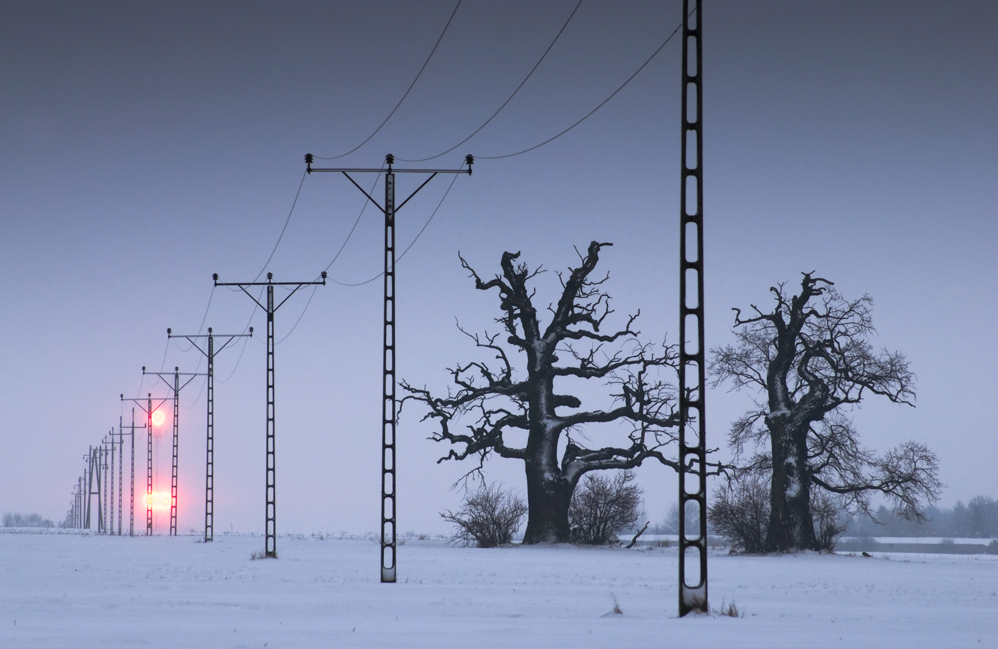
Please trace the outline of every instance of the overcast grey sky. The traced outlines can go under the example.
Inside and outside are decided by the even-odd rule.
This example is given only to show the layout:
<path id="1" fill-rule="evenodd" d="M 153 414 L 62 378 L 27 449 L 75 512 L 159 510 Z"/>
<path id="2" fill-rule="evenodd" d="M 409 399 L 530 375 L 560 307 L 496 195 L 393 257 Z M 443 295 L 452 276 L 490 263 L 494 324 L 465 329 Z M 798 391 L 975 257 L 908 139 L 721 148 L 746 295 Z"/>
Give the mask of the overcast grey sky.
<path id="1" fill-rule="evenodd" d="M 385 119 L 419 71 L 457 2 L 171 3 L 4 3 L 0 11 L 0 288 L 0 509 L 63 518 L 86 451 L 127 413 L 118 397 L 166 392 L 141 375 L 140 367 L 204 371 L 197 353 L 167 342 L 166 332 L 195 333 L 203 322 L 217 333 L 265 330 L 263 317 L 244 294 L 212 288 L 211 273 L 233 282 L 256 278 L 277 241 L 303 177 L 303 153 L 332 156 L 353 149 Z M 707 2 L 704 9 L 705 251 L 708 346 L 730 342 L 731 307 L 767 303 L 769 286 L 813 270 L 833 280 L 845 296 L 873 295 L 879 346 L 905 351 L 919 377 L 916 409 L 871 402 L 854 415 L 867 446 L 880 449 L 915 438 L 939 453 L 945 505 L 983 493 L 998 496 L 993 388 L 998 384 L 995 287 L 998 186 L 998 6 L 990 2 Z M 398 373 L 411 382 L 444 389 L 448 366 L 473 352 L 453 323 L 475 330 L 494 326 L 495 296 L 475 292 L 456 258 L 459 250 L 483 275 L 495 273 L 503 250 L 521 251 L 528 264 L 564 270 L 591 239 L 614 242 L 601 258 L 619 316 L 639 309 L 645 338 L 675 340 L 678 329 L 679 49 L 674 41 L 597 114 L 555 142 L 519 157 L 477 161 L 473 177 L 461 176 L 440 205 L 451 179 L 437 178 L 399 214 L 399 248 L 407 247 L 440 203 L 435 217 L 398 268 Z M 294 296 L 277 314 L 277 335 L 283 338 L 309 304 L 295 331 L 277 347 L 278 531 L 370 531 L 378 527 L 381 283 L 328 286 Z M 483 123 L 521 82 L 574 9 L 577 0 L 493 3 L 464 0 L 422 77 L 391 120 L 366 146 L 336 164 L 378 168 L 387 153 L 414 159 L 449 149 Z M 504 111 L 472 140 L 427 165 L 457 168 L 467 153 L 493 157 L 537 144 L 581 118 L 625 81 L 681 22 L 681 2 L 586 0 L 544 62 Z M 216 530 L 263 531 L 265 347 L 259 337 L 219 354 L 216 373 Z M 341 176 L 310 175 L 269 268 L 279 281 L 312 280 L 334 258 L 363 207 L 363 196 Z M 431 431 L 413 411 L 403 413 L 399 435 L 399 530 L 445 531 L 437 512 L 460 503 L 450 484 L 470 467 L 434 461 L 448 450 L 425 439 Z M 203 526 L 205 396 L 197 379 L 181 397 L 180 524 L 184 530 Z M 341 283 L 361 282 L 380 272 L 381 216 L 369 208 L 329 274 Z M 660 465 L 639 469 L 650 519 L 660 521 L 675 498 L 676 477 Z M 709 443 L 721 445 L 729 424 L 749 403 L 749 396 L 718 391 L 708 394 Z M 495 459 L 487 478 L 524 489 L 520 463 Z M 169 487 L 169 441 L 157 441 L 157 490 Z M 537 283 L 542 295 L 558 286 L 550 272 Z M 417 181 L 399 177 L 400 193 Z"/>

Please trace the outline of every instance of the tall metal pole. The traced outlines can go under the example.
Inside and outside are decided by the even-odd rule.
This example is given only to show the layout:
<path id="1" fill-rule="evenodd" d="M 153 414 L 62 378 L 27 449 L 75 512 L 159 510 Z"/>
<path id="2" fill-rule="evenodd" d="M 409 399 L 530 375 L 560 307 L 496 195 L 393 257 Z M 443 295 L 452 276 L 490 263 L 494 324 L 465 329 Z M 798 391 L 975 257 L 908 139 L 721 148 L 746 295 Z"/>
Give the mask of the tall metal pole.
<path id="1" fill-rule="evenodd" d="M 237 286 L 267 313 L 267 366 L 266 481 L 265 556 L 269 558 L 277 558 L 276 543 L 276 455 L 275 442 L 276 438 L 274 353 L 275 349 L 274 330 L 274 314 L 295 292 L 308 285 L 325 285 L 327 275 L 324 270 L 320 275 L 320 280 L 308 282 L 273 282 L 273 274 L 268 272 L 266 282 L 228 283 L 218 281 L 218 274 L 213 275 L 214 286 Z M 267 294 L 266 307 L 261 303 L 245 288 L 249 286 L 265 286 Z M 279 304 L 275 304 L 273 289 L 277 285 L 295 286 Z"/>
<path id="2" fill-rule="evenodd" d="M 274 354 L 274 310 L 273 285 L 267 285 L 267 404 L 266 411 L 267 415 L 266 436 L 266 491 L 265 556 L 276 559 L 276 485 L 275 418 L 275 388 L 274 381 L 275 377 Z M 272 279 L 272 274 L 268 272 L 268 279 Z"/>
<path id="3" fill-rule="evenodd" d="M 119 417 L 118 440 L 119 445 L 118 462 L 119 487 L 118 498 L 118 535 L 121 536 L 122 532 L 122 519 L 123 483 L 123 436 L 124 434 L 121 425 L 121 417 Z"/>
<path id="4" fill-rule="evenodd" d="M 130 433 L 128 433 L 131 439 L 130 480 L 130 488 L 129 511 L 130 515 L 129 530 L 129 535 L 134 537 L 135 499 L 135 434 L 136 429 L 142 430 L 148 428 L 145 426 L 136 426 L 135 421 L 135 408 L 133 404 L 131 415 Z M 123 449 L 123 444 L 124 428 L 121 416 L 119 419 L 119 440 L 122 445 L 119 456 L 119 468 L 121 463 L 124 454 Z M 121 504 L 121 498 L 123 490 L 123 471 L 119 470 L 120 477 L 119 504 L 119 534 L 121 533 L 120 528 L 122 523 Z M 134 399 L 130 399 L 134 404 L 138 404 L 142 408 L 140 400 Z M 121 396 L 123 402 L 125 399 L 122 394 Z"/>
<path id="5" fill-rule="evenodd" d="M 185 387 L 197 376 L 203 376 L 203 373 L 179 373 L 179 367 L 175 367 L 175 371 L 172 375 L 173 380 L 172 384 L 164 377 L 164 373 L 158 372 L 147 372 L 143 366 L 143 373 L 157 376 L 170 388 L 173 394 L 173 429 L 171 475 L 170 522 L 169 536 L 177 536 L 177 524 L 178 472 L 179 420 L 179 397 L 181 390 Z M 181 385 L 180 380 L 181 376 L 190 377 Z M 168 328 L 168 339 L 171 333 Z"/>
<path id="6" fill-rule="evenodd" d="M 147 422 L 147 468 L 146 503 L 146 536 L 153 536 L 153 436 L 152 419 L 153 413 L 151 393 L 148 393 Z"/>
<path id="7" fill-rule="evenodd" d="M 396 535 L 397 531 L 396 512 L 396 422 L 395 377 L 396 371 L 395 336 L 395 217 L 397 210 L 401 208 L 438 174 L 471 174 L 474 158 L 470 154 L 465 157 L 466 169 L 394 169 L 394 155 L 388 154 L 385 159 L 387 169 L 311 168 L 315 157 L 311 154 L 305 154 L 307 172 L 340 172 L 372 202 L 385 215 L 383 354 L 382 411 L 381 518 L 381 541 L 380 570 L 382 583 L 395 583 L 397 578 L 396 561 Z M 351 177 L 349 173 L 385 173 L 385 206 L 381 206 Z M 428 178 L 402 202 L 396 205 L 395 173 L 408 173 L 429 174 Z"/>
<path id="8" fill-rule="evenodd" d="M 206 468 L 205 507 L 205 524 L 204 539 L 205 543 L 213 541 L 213 470 L 214 448 L 214 374 L 213 370 L 214 350 L 214 338 L 212 334 L 212 328 L 208 327 L 207 378 Z"/>
<path id="9" fill-rule="evenodd" d="M 108 534 L 108 477 L 107 448 L 103 442 L 100 447 L 100 461 L 102 470 L 103 502 L 103 511 L 101 521 L 103 529 L 101 533 Z"/>
<path id="10" fill-rule="evenodd" d="M 679 441 L 679 615 L 683 616 L 692 611 L 708 612 L 707 573 L 707 533 L 705 388 L 703 237 L 702 134 L 702 87 L 701 0 L 696 0 L 696 9 L 691 15 L 687 0 L 683 4 L 681 169 L 680 296 L 680 333 L 679 402 L 681 422 Z M 695 530 L 687 530 L 686 504 L 695 503 L 699 514 L 699 527 Z M 693 115 L 690 110 L 691 99 L 695 106 Z"/>
<path id="11" fill-rule="evenodd" d="M 92 447 L 88 447 L 88 452 L 85 458 L 87 463 L 86 473 L 83 482 L 85 489 L 84 493 L 86 494 L 83 504 L 81 527 L 88 530 L 90 526 L 90 502 L 91 480 L 90 482 L 91 470 L 90 463 L 92 455 Z"/>
<path id="12" fill-rule="evenodd" d="M 109 519 L 110 523 L 109 528 L 109 533 L 113 535 L 114 531 L 114 496 L 115 492 L 114 489 L 115 484 L 114 481 L 115 476 L 114 469 L 115 447 L 114 434 L 114 429 L 112 428 L 109 434 L 110 440 L 110 500 Z"/>
<path id="13" fill-rule="evenodd" d="M 395 442 L 396 438 L 395 365 L 395 206 L 395 175 L 392 168 L 395 159 L 390 154 L 386 159 L 388 170 L 385 177 L 385 204 L 384 305 L 382 429 L 382 481 L 381 542 L 381 583 L 394 583 L 396 579 L 396 489 Z"/>
<path id="14" fill-rule="evenodd" d="M 179 367 L 175 367 L 174 382 L 173 388 L 174 392 L 173 409 L 173 446 L 171 476 L 171 498 L 170 521 L 170 536 L 177 536 L 177 508 L 178 486 L 178 454 L 179 432 L 179 395 L 180 391 L 179 378 Z"/>
<path id="15" fill-rule="evenodd" d="M 206 477 L 205 500 L 205 542 L 213 542 L 213 524 L 214 512 L 213 493 L 214 433 L 214 359 L 216 352 L 214 330 L 209 326 L 207 334 L 187 335 L 172 335 L 172 329 L 167 329 L 168 337 L 186 338 L 190 344 L 204 355 L 207 359 L 207 423 L 206 446 Z M 235 339 L 241 337 L 252 337 L 253 328 L 249 327 L 249 334 L 236 334 L 220 336 L 226 339 L 216 351 L 221 352 Z M 197 342 L 202 338 L 207 338 L 206 348 L 202 348 Z"/>
<path id="16" fill-rule="evenodd" d="M 133 406 L 131 414 L 131 444 L 130 497 L 130 536 L 134 536 L 134 515 L 135 493 L 135 410 Z"/>

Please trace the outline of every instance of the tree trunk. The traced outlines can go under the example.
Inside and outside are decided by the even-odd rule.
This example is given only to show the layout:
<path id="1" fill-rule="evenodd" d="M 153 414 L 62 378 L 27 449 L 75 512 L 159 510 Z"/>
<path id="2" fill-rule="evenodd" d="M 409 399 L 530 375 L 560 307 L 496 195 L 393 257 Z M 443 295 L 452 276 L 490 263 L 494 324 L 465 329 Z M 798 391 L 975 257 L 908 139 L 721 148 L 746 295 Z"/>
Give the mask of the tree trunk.
<path id="1" fill-rule="evenodd" d="M 572 490 L 568 482 L 557 468 L 545 467 L 539 462 L 529 459 L 525 462 L 528 503 L 528 522 L 523 541 L 524 544 L 548 543 L 565 543 L 570 541 L 570 533 L 568 513 Z"/>
<path id="2" fill-rule="evenodd" d="M 770 498 L 771 510 L 766 539 L 766 549 L 771 552 L 786 552 L 812 549 L 816 547 L 810 503 L 810 475 L 807 465 L 806 430 L 803 435 L 794 435 L 786 429 L 784 422 L 775 418 L 768 423 L 771 432 L 773 465 Z"/>

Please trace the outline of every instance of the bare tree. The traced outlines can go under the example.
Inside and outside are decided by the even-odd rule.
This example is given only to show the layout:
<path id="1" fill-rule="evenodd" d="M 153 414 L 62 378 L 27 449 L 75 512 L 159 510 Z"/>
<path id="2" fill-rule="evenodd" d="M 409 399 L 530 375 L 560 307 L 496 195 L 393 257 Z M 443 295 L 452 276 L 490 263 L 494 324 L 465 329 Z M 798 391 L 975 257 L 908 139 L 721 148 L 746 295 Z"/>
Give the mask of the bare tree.
<path id="1" fill-rule="evenodd" d="M 680 526 L 680 512 L 678 503 L 673 503 L 670 508 L 662 525 L 663 532 L 669 534 L 678 534 Z M 685 523 L 685 528 L 691 530 L 699 530 L 699 505 L 694 501 L 688 501 L 684 507 Z"/>
<path id="2" fill-rule="evenodd" d="M 569 506 L 576 486 L 585 473 L 596 470 L 633 468 L 650 458 L 678 470 L 677 461 L 663 456 L 662 447 L 675 440 L 678 423 L 673 386 L 660 375 L 676 371 L 676 353 L 673 347 L 641 343 L 633 326 L 637 315 L 630 316 L 623 328 L 608 334 L 600 331 L 611 311 L 609 296 L 600 288 L 608 278 L 591 279 L 601 249 L 612 244 L 592 242 L 577 268 L 570 269 L 567 279 L 559 273 L 562 288 L 556 304 L 549 305 L 550 321 L 543 327 L 529 282 L 541 271 L 516 262 L 520 253 L 504 252 L 501 261 L 502 274 L 485 281 L 461 258 L 479 291 L 497 291 L 502 315 L 497 319 L 504 333 L 466 334 L 494 360 L 469 362 L 449 370 L 454 386 L 446 396 L 435 396 L 427 389 L 401 384 L 408 394 L 403 401 L 414 400 L 429 408 L 423 420 L 434 420 L 438 428 L 431 438 L 454 446 L 442 460 L 478 457 L 478 472 L 491 454 L 524 461 L 529 515 L 523 543 L 570 541 Z M 580 397 L 557 392 L 556 381 L 594 379 L 605 383 L 611 407 L 584 409 Z M 624 423 L 627 437 L 625 445 L 590 448 L 585 441 L 594 427 Z M 522 370 L 513 369 L 516 361 L 522 361 Z M 454 426 L 461 419 L 463 430 Z"/>
<path id="3" fill-rule="evenodd" d="M 635 478 L 634 473 L 630 470 L 619 472 L 612 478 L 596 474 L 587 474 L 574 492 L 569 509 L 569 517 L 572 541 L 590 545 L 605 545 L 618 542 L 617 533 L 634 526 L 639 517 L 639 508 L 641 503 L 642 489 L 636 484 L 632 484 Z"/>
<path id="4" fill-rule="evenodd" d="M 901 352 L 875 351 L 868 340 L 874 332 L 870 311 L 873 302 L 868 295 L 849 302 L 836 291 L 830 281 L 804 274 L 799 294 L 790 296 L 784 284 L 771 288 L 776 304 L 768 313 L 752 305 L 755 315 L 743 319 L 740 309 L 734 309 L 737 344 L 711 350 L 710 369 L 715 387 L 729 380 L 736 389 L 756 389 L 763 397 L 754 408 L 732 424 L 729 440 L 740 458 L 749 446 L 765 449 L 751 458 L 745 468 L 770 475 L 770 515 L 766 538 L 767 551 L 817 549 L 811 493 L 815 487 L 843 497 L 845 506 L 869 515 L 871 494 L 884 494 L 893 504 L 897 515 L 922 521 L 921 501 L 937 501 L 940 488 L 935 455 L 925 446 L 912 440 L 880 456 L 860 446 L 858 434 L 844 411 L 859 404 L 868 395 L 878 395 L 896 403 L 913 405 L 915 377 Z"/>
<path id="5" fill-rule="evenodd" d="M 481 548 L 497 547 L 511 543 L 527 510 L 522 498 L 511 492 L 505 492 L 499 484 L 487 485 L 483 483 L 478 490 L 466 497 L 460 510 L 456 513 L 446 510 L 440 514 L 443 519 L 455 525 L 456 529 L 454 540 L 465 546 L 475 545 Z"/>

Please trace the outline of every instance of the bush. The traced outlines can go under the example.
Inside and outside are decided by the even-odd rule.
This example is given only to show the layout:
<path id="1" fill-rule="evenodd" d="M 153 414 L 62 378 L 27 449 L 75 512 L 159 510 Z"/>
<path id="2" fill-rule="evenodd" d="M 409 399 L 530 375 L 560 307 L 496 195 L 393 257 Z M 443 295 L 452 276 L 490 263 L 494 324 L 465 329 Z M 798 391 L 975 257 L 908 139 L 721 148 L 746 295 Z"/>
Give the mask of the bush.
<path id="1" fill-rule="evenodd" d="M 575 490 L 569 509 L 569 518 L 571 538 L 573 542 L 591 545 L 605 545 L 618 542 L 617 533 L 633 527 L 638 520 L 642 491 L 638 485 L 632 483 L 635 477 L 632 471 L 621 471 L 613 479 L 597 474 L 587 474 Z"/>
<path id="2" fill-rule="evenodd" d="M 768 481 L 762 475 L 744 474 L 739 478 L 730 482 L 718 492 L 708 513 L 710 527 L 731 542 L 733 549 L 748 553 L 762 553 L 766 551 L 766 538 L 770 514 L 770 498 Z M 813 490 L 811 494 L 811 510 L 814 527 L 816 549 L 831 551 L 847 529 L 849 518 L 841 499 L 820 490 Z"/>
<path id="3" fill-rule="evenodd" d="M 848 527 L 848 517 L 841 499 L 822 491 L 816 491 L 811 493 L 811 510 L 815 531 L 815 539 L 818 550 L 833 551 L 837 543 Z"/>
<path id="4" fill-rule="evenodd" d="M 765 551 L 766 536 L 770 513 L 769 488 L 765 480 L 758 476 L 747 474 L 725 485 L 718 491 L 708 511 L 709 522 L 712 528 L 731 543 L 733 549 L 748 553 L 761 553 Z"/>
<path id="5" fill-rule="evenodd" d="M 474 545 L 481 548 L 490 548 L 509 544 L 519 528 L 523 517 L 527 511 L 527 507 L 522 498 L 511 492 L 504 492 L 499 484 L 490 486 L 483 484 L 478 490 L 467 496 L 461 509 L 455 514 L 449 510 L 440 513 L 443 519 L 455 525 L 456 529 L 453 540 L 461 545 L 468 546 Z"/>

